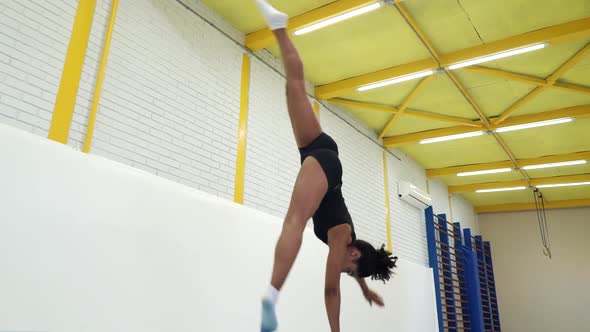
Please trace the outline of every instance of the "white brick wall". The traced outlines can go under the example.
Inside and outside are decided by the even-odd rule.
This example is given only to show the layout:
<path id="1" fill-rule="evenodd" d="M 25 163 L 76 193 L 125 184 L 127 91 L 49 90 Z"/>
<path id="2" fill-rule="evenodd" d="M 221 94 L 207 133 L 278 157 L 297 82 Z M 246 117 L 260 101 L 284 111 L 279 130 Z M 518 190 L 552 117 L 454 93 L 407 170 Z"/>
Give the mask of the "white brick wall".
<path id="1" fill-rule="evenodd" d="M 233 197 L 239 109 L 241 64 L 244 36 L 199 1 L 127 0 L 120 3 L 98 116 L 92 152 L 228 199 Z M 76 9 L 76 0 L 50 1 L 35 0 L 26 2 L 4 1 L 0 5 L 0 121 L 43 135 L 47 133 Z M 281 217 L 286 213 L 299 165 L 299 159 L 286 108 L 282 63 L 265 50 L 251 55 L 252 63 L 245 186 L 245 204 Z M 344 170 L 344 194 L 359 236 L 377 245 L 386 242 L 385 217 L 381 148 L 373 132 L 340 107 L 323 103 L 321 110 L 322 128 L 339 143 Z M 397 198 L 397 182 L 404 179 L 426 190 L 425 170 L 399 150 L 388 151 L 388 159 L 393 245 L 396 254 L 426 265 L 427 259 L 423 212 Z M 92 99 L 112 0 L 98 0 L 69 143 L 74 149 L 81 146 L 86 130 L 87 116 Z M 459 197 L 453 197 L 453 211 L 457 220 L 470 225 L 478 225 L 471 205 Z M 437 212 L 448 212 L 447 190 L 444 184 L 433 181 L 430 186 Z M 314 88 L 308 84 L 308 92 Z"/>
<path id="2" fill-rule="evenodd" d="M 426 189 L 425 172 L 419 165 L 400 151 L 395 150 L 395 155 L 400 157 L 401 161 L 388 153 L 387 157 L 389 177 L 391 220 L 392 226 L 391 232 L 392 236 L 393 249 L 396 254 L 421 264 L 428 265 L 426 236 L 424 211 L 413 206 L 406 202 L 401 200 L 398 195 L 398 185 L 399 181 L 406 181 L 411 183 L 424 190 Z"/>
<path id="3" fill-rule="evenodd" d="M 245 178 L 245 188 L 244 203 L 248 205 L 279 217 L 284 217 L 288 208 L 294 183 L 299 170 L 299 156 L 287 111 L 285 89 L 285 79 L 256 58 L 252 58 L 251 69 L 250 97 Z"/>
<path id="4" fill-rule="evenodd" d="M 92 152 L 100 154 L 182 183 L 229 199 L 233 197 L 238 124 L 242 51 L 240 47 L 177 2 L 132 0 L 120 2 L 119 9 L 97 122 Z M 79 108 L 77 126 L 85 132 L 87 106 L 92 102 L 83 95 L 78 104 Z M 89 67 L 82 85 L 92 87 L 94 70 Z M 88 57 L 94 61 L 100 57 L 100 48 L 89 50 Z M 104 17 L 108 16 L 111 1 L 105 1 L 100 4 Z M 98 31 L 98 39 L 105 32 Z"/>
<path id="5" fill-rule="evenodd" d="M 451 202 L 453 210 L 453 218 L 455 222 L 460 222 L 462 228 L 470 228 L 473 234 L 480 234 L 480 229 L 479 225 L 478 216 L 475 212 L 472 204 L 470 203 L 464 198 L 460 195 L 454 194 L 451 197 Z"/>
<path id="6" fill-rule="evenodd" d="M 85 138 L 88 118 L 87 118 L 93 101 L 96 83 L 101 58 L 112 4 L 111 0 L 98 0 L 95 8 L 95 12 L 84 65 L 79 88 L 73 120 L 70 130 L 68 145 L 81 150 Z M 120 24 L 120 19 L 126 20 L 119 15 L 116 22 Z M 99 107 L 99 114 L 102 110 L 102 103 Z"/>
<path id="7" fill-rule="evenodd" d="M 433 210 L 435 214 L 446 214 L 448 220 L 451 218 L 450 212 L 448 192 L 448 186 L 443 182 L 439 180 L 427 180 L 429 184 L 430 194 L 432 198 Z"/>
<path id="8" fill-rule="evenodd" d="M 363 239 L 377 245 L 386 244 L 386 221 L 385 217 L 383 168 L 382 163 L 382 149 L 369 139 L 352 128 L 345 122 L 328 110 L 322 107 L 320 117 L 323 130 L 338 142 L 340 157 L 344 170 L 342 191 L 354 223 L 358 238 Z"/>
<path id="9" fill-rule="evenodd" d="M 76 1 L 61 0 L 49 1 L 37 0 L 27 1 L 7 0 L 0 2 L 0 122 L 18 127 L 43 136 L 47 136 L 56 95 L 59 85 L 76 9 Z"/>

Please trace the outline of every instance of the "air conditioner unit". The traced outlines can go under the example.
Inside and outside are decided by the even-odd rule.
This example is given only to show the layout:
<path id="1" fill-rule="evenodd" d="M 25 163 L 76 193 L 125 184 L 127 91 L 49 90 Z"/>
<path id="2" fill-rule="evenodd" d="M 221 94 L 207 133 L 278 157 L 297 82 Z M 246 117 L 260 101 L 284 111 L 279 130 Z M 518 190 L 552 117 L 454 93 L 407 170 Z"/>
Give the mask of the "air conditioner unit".
<path id="1" fill-rule="evenodd" d="M 433 204 L 431 196 L 427 193 L 421 190 L 414 185 L 408 182 L 400 181 L 398 184 L 398 195 L 400 199 L 418 208 L 423 209 Z"/>

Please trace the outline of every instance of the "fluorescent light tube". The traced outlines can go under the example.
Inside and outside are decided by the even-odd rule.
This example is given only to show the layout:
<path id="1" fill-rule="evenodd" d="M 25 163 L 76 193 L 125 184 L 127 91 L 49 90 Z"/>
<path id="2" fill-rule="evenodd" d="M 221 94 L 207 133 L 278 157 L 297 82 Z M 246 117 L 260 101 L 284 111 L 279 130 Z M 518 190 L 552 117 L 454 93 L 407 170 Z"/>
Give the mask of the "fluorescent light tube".
<path id="1" fill-rule="evenodd" d="M 423 144 L 427 144 L 445 141 L 454 140 L 463 138 L 474 137 L 483 135 L 483 131 L 478 131 L 480 132 L 475 132 L 460 134 L 447 136 L 428 139 L 422 140 L 418 143 Z"/>
<path id="2" fill-rule="evenodd" d="M 565 187 L 573 186 L 590 185 L 590 182 L 580 182 L 576 183 L 572 183 L 554 184 L 541 185 L 535 186 L 540 189 L 543 188 Z"/>
<path id="3" fill-rule="evenodd" d="M 511 56 L 529 52 L 541 49 L 547 47 L 550 43 L 541 43 L 543 44 L 538 44 L 526 47 L 511 50 L 503 52 L 470 60 L 454 64 L 447 67 L 447 69 L 452 70 L 465 67 L 470 66 L 481 63 L 499 59 Z"/>
<path id="4" fill-rule="evenodd" d="M 300 35 L 314 31 L 336 23 L 361 15 L 380 8 L 383 4 L 382 2 L 378 2 L 349 12 L 345 13 L 323 21 L 317 23 L 298 30 L 293 33 L 296 35 Z"/>
<path id="5" fill-rule="evenodd" d="M 499 169 L 484 170 L 480 171 L 466 172 L 459 173 L 456 175 L 461 177 L 465 176 L 471 176 L 476 175 L 491 174 L 508 172 L 512 171 L 512 168 L 501 168 Z"/>
<path id="6" fill-rule="evenodd" d="M 555 163 L 539 164 L 537 165 L 523 166 L 522 169 L 527 170 L 538 169 L 547 168 L 558 167 L 576 165 L 586 164 L 588 162 L 585 160 L 577 160 L 575 161 L 559 162 Z"/>
<path id="7" fill-rule="evenodd" d="M 478 190 L 475 192 L 480 193 L 486 193 L 495 192 L 510 191 L 523 190 L 527 188 L 523 186 L 520 187 L 501 188 L 493 189 Z"/>
<path id="8" fill-rule="evenodd" d="M 573 118 L 562 118 L 560 119 L 550 120 L 531 123 L 524 124 L 505 127 L 499 128 L 494 131 L 498 133 L 520 130 L 539 127 L 552 125 L 570 122 L 574 120 Z"/>
<path id="9" fill-rule="evenodd" d="M 420 72 L 412 74 L 401 76 L 396 78 L 381 82 L 368 85 L 358 88 L 358 91 L 365 91 L 382 87 L 399 83 L 420 78 L 434 74 L 437 71 L 433 70 L 427 70 L 429 71 Z"/>

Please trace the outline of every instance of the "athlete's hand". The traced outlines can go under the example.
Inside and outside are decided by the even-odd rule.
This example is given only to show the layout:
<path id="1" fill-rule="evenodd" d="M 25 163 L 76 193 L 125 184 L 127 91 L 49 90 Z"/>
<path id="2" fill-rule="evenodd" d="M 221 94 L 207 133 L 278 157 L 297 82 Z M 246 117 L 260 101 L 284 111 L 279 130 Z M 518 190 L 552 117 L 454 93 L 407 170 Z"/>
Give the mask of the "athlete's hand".
<path id="1" fill-rule="evenodd" d="M 372 307 L 373 302 L 374 303 L 382 308 L 384 305 L 383 299 L 376 293 L 370 290 L 368 290 L 364 295 L 366 299 Z"/>

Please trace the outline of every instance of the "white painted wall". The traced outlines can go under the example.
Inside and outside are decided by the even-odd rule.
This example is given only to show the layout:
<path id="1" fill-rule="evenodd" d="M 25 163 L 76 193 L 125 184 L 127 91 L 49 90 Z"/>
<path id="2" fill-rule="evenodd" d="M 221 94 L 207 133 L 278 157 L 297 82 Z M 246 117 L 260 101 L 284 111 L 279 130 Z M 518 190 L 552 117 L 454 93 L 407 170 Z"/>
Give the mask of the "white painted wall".
<path id="1" fill-rule="evenodd" d="M 0 124 L 0 155 L 5 157 L 0 174 L 0 200 L 4 206 L 0 210 L 0 261 L 4 262 L 0 280 L 0 330 L 7 331 L 255 331 L 259 325 L 261 293 L 268 283 L 275 242 L 281 228 L 278 218 L 98 156 L 85 155 L 68 147 Z M 431 270 L 401 258 L 397 275 L 386 285 L 370 282 L 370 286 L 382 294 L 386 303 L 385 309 L 372 308 L 366 303 L 353 279 L 342 277 L 342 330 L 436 332 L 436 316 L 434 312 L 434 290 Z M 300 255 L 281 296 L 278 309 L 282 331 L 328 331 L 323 301 L 323 281 L 327 247 L 315 239 L 312 231 L 308 229 Z"/>
<path id="2" fill-rule="evenodd" d="M 587 239 L 590 235 L 590 208 L 573 209 L 546 210 L 552 255 L 551 261 L 543 255 L 536 211 L 488 214 L 480 214 L 479 218 L 482 235 L 491 245 L 502 330 L 506 332 L 551 332 L 555 331 L 572 332 L 587 331 L 590 323 L 588 312 L 590 305 L 590 289 L 587 284 L 590 279 L 590 243 Z"/>
<path id="3" fill-rule="evenodd" d="M 226 199 L 233 198 L 239 108 L 240 82 L 244 35 L 197 0 L 168 1 L 164 0 L 128 0 L 120 2 L 91 153 L 111 159 Z M 0 43 L 6 47 L 0 48 L 0 121 L 46 137 L 77 3 L 73 0 L 56 1 L 0 2 Z M 280 218 L 285 214 L 299 164 L 299 159 L 287 115 L 281 63 L 265 50 L 252 55 L 249 126 L 245 184 L 245 204 Z M 336 139 L 340 146 L 345 173 L 343 190 L 360 237 L 378 245 L 386 241 L 386 231 L 381 148 L 373 132 L 340 107 L 326 104 L 321 107 L 321 122 L 325 131 Z M 404 179 L 426 190 L 425 172 L 421 166 L 397 149 L 388 155 L 392 216 L 392 235 L 396 254 L 425 266 L 427 259 L 423 212 L 399 200 L 396 195 L 397 181 Z M 72 128 L 69 145 L 79 150 L 83 139 L 111 4 L 111 0 L 98 0 Z M 446 185 L 431 185 L 435 194 L 435 211 L 448 211 Z M 465 202 L 452 210 L 455 215 L 472 215 L 471 204 Z"/>

